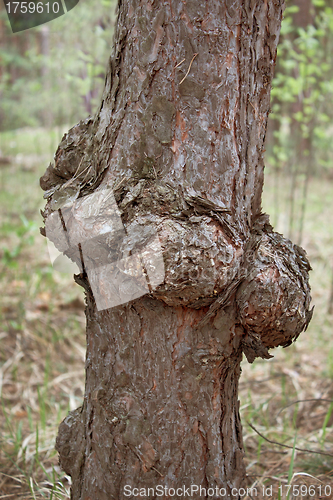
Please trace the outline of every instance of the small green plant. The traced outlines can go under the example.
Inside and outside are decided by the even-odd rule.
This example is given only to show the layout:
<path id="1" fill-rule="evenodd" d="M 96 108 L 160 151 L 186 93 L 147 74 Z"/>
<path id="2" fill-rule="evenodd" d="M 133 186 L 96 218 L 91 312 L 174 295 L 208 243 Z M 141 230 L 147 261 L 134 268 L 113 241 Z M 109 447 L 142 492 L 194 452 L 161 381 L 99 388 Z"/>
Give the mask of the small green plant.
<path id="1" fill-rule="evenodd" d="M 294 473 L 294 466 L 295 452 L 296 444 L 297 434 L 295 434 L 292 452 L 289 468 L 288 473 L 288 485 L 291 485 Z M 287 499 L 289 500 L 290 496 L 290 490 L 289 490 L 287 495 Z"/>
<path id="2" fill-rule="evenodd" d="M 333 408 L 333 402 L 332 402 L 329 407 L 328 411 L 325 417 L 322 428 L 322 433 L 320 443 L 322 447 L 324 446 L 325 442 L 327 427 L 328 424 L 332 414 Z"/>
<path id="3" fill-rule="evenodd" d="M 33 245 L 35 237 L 36 232 L 38 227 L 36 222 L 27 219 L 24 214 L 21 214 L 20 217 L 21 224 L 13 228 L 11 232 L 18 238 L 18 243 L 11 248 L 3 246 L 2 248 L 3 256 L 2 254 L 1 262 L 6 266 L 16 268 L 18 265 L 17 259 L 20 254 L 25 247 Z M 8 232 L 8 226 L 7 229 Z"/>

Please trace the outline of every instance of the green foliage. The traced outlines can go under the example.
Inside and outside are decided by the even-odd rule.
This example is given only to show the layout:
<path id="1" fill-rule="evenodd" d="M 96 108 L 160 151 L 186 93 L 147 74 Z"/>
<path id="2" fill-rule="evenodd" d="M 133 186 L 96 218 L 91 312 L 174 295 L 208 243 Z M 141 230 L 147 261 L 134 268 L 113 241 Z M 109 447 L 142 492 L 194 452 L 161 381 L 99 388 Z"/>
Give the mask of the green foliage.
<path id="1" fill-rule="evenodd" d="M 74 123 L 95 111 L 103 87 L 106 66 L 112 42 L 116 0 L 103 0 L 97 9 L 94 0 L 85 0 L 67 14 L 47 24 L 13 35 L 5 21 L 5 12 L 1 12 L 0 23 L 4 23 L 7 30 L 5 41 L 0 47 L 0 131 L 27 126 L 34 127 L 42 125 L 50 126 Z"/>
<path id="2" fill-rule="evenodd" d="M 332 149 L 333 127 L 329 125 L 333 118 L 333 9 L 324 0 L 312 0 L 313 9 L 311 13 L 312 23 L 304 27 L 297 26 L 293 17 L 298 11 L 298 7 L 289 0 L 282 25 L 277 61 L 276 75 L 273 81 L 271 115 L 273 120 L 274 136 L 268 148 L 269 152 L 269 164 L 279 169 L 283 168 L 288 172 L 296 163 L 298 172 L 306 173 L 309 169 L 313 175 L 321 171 L 320 167 L 332 167 Z"/>
<path id="3" fill-rule="evenodd" d="M 1 262 L 8 267 L 18 267 L 17 258 L 25 247 L 29 244 L 29 246 L 34 244 L 34 233 L 36 233 L 38 228 L 36 222 L 27 220 L 23 213 L 20 216 L 21 224 L 14 228 L 5 224 L 0 229 L 2 234 L 5 234 L 7 231 L 11 233 L 15 233 L 16 238 L 17 236 L 18 243 L 12 247 L 2 246 L 2 253 Z"/>

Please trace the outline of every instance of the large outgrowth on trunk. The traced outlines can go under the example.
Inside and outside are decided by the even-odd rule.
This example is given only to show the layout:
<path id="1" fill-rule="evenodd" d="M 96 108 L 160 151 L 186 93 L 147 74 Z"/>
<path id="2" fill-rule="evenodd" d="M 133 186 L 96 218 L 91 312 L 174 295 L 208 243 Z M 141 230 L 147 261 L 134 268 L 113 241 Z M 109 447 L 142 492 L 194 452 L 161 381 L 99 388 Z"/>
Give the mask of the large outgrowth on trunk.
<path id="1" fill-rule="evenodd" d="M 310 267 L 303 250 L 273 231 L 267 216 L 261 213 L 264 142 L 269 111 L 270 89 L 283 10 L 283 0 L 119 0 L 114 50 L 110 59 L 102 101 L 98 112 L 72 128 L 64 137 L 41 182 L 47 199 L 44 234 L 81 269 L 74 279 L 85 288 L 87 327 L 86 389 L 83 406 L 68 415 L 60 427 L 56 444 L 62 467 L 73 478 L 72 495 L 73 500 L 102 500 L 134 498 L 145 492 L 151 498 L 169 498 L 173 489 L 193 487 L 191 498 L 239 498 L 239 488 L 245 484 L 241 425 L 238 412 L 238 382 L 243 351 L 250 363 L 257 357 L 270 358 L 269 348 L 289 345 L 306 327 L 311 317 L 308 273 Z"/>

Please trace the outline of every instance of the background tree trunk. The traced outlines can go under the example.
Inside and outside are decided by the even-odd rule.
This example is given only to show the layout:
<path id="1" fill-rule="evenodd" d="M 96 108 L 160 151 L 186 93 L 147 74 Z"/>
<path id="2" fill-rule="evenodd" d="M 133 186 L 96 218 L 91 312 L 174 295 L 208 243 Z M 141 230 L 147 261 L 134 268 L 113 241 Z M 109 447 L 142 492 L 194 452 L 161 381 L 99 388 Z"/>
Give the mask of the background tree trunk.
<path id="1" fill-rule="evenodd" d="M 40 181 L 48 199 L 44 214 L 47 236 L 82 268 L 76 279 L 86 290 L 87 341 L 86 388 L 83 407 L 69 414 L 60 427 L 57 442 L 62 467 L 73 478 L 72 498 L 78 500 L 135 498 L 126 494 L 125 485 L 131 488 L 177 488 L 195 486 L 214 489 L 214 494 L 192 491 L 192 498 L 235 498 L 245 479 L 241 428 L 238 411 L 237 387 L 243 350 L 251 363 L 258 356 L 269 358 L 268 348 L 290 344 L 306 326 L 311 316 L 308 277 L 309 265 L 303 251 L 271 230 L 267 217 L 261 214 L 264 141 L 269 110 L 269 96 L 283 7 L 282 0 L 186 1 L 168 0 L 155 1 L 120 0 L 114 52 L 110 60 L 101 106 L 95 116 L 82 122 L 65 134 L 54 160 Z M 113 308 L 99 307 L 100 297 L 107 302 L 111 279 L 106 269 L 112 255 L 114 270 L 119 259 L 132 257 L 156 233 L 159 241 L 147 261 L 153 269 L 156 250 L 163 252 L 163 279 L 149 285 L 149 293 L 130 301 L 132 291 L 115 290 L 123 303 Z M 126 234 L 115 243 L 108 238 L 112 224 L 98 207 L 105 206 L 112 190 Z M 167 498 L 166 492 L 160 497 L 155 491 L 149 498 Z"/>

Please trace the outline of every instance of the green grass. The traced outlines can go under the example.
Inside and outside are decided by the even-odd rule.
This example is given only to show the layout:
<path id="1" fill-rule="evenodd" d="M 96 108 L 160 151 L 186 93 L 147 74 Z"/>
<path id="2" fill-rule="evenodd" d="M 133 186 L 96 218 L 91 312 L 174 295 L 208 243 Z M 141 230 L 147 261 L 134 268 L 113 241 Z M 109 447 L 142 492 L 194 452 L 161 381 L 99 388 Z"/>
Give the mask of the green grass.
<path id="1" fill-rule="evenodd" d="M 61 137 L 60 131 L 27 130 L 0 134 L 0 148 L 4 156 L 11 156 L 12 164 L 0 166 L 0 279 L 3 292 L 0 308 L 0 398 L 0 498 L 39 499 L 43 498 L 68 499 L 69 481 L 59 467 L 54 445 L 58 425 L 70 409 L 76 408 L 82 402 L 84 377 L 84 327 L 82 293 L 70 275 L 62 275 L 54 271 L 49 260 L 45 238 L 40 235 L 39 228 L 43 223 L 39 210 L 44 206 L 43 193 L 39 186 L 39 179 L 50 161 Z"/>
<path id="2" fill-rule="evenodd" d="M 3 156 L 9 156 L 11 157 L 19 155 L 18 160 L 22 159 L 23 160 L 30 156 L 30 155 L 43 157 L 43 156 L 48 155 L 52 158 L 61 139 L 64 132 L 68 131 L 68 127 L 56 127 L 58 128 L 48 130 L 44 128 L 28 128 L 8 131 L 0 133 L 0 150 Z"/>

